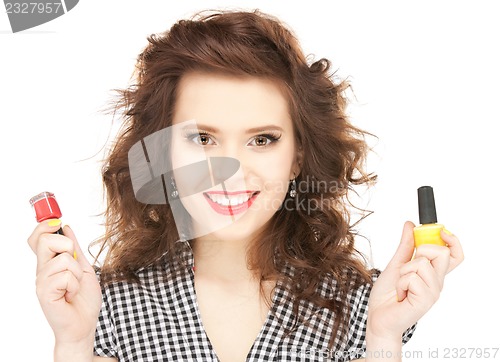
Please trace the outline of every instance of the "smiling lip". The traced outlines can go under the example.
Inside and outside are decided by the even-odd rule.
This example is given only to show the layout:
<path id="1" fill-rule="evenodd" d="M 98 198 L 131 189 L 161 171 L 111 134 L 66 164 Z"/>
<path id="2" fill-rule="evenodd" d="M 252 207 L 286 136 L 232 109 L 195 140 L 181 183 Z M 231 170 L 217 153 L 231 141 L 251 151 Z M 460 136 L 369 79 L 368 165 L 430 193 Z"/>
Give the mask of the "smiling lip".
<path id="1" fill-rule="evenodd" d="M 260 192 L 258 191 L 238 191 L 234 192 L 224 191 L 212 191 L 203 193 L 207 201 L 214 211 L 220 214 L 228 216 L 232 216 L 243 212 L 249 208 L 255 200 Z"/>

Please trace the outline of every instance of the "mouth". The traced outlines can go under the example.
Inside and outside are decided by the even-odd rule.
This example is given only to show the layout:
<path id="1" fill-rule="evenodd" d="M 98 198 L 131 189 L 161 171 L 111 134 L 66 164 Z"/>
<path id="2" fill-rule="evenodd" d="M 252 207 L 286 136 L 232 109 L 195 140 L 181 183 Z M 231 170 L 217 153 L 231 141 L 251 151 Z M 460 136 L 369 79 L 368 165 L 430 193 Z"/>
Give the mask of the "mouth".
<path id="1" fill-rule="evenodd" d="M 204 192 L 203 194 L 213 210 L 222 215 L 235 215 L 243 212 L 249 208 L 255 200 L 260 192 L 261 191 L 250 191 L 246 190 L 246 191 L 229 192 L 221 191 Z"/>

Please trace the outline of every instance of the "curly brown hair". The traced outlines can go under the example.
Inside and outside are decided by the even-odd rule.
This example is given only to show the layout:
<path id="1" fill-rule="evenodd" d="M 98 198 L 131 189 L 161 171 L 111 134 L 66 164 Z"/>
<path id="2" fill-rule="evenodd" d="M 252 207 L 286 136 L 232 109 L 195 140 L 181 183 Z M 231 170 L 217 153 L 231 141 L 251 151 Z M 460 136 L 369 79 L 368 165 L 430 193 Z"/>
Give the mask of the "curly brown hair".
<path id="1" fill-rule="evenodd" d="M 345 90 L 350 86 L 345 80 L 335 80 L 326 59 L 310 62 L 304 55 L 295 36 L 286 26 L 275 18 L 257 11 L 249 12 L 201 13 L 189 20 L 181 20 L 164 33 L 149 36 L 148 45 L 138 57 L 134 84 L 119 92 L 120 98 L 116 106 L 124 114 L 124 126 L 111 149 L 103 168 L 103 180 L 107 191 L 106 232 L 102 239 L 99 254 L 107 250 L 101 270 L 101 281 L 105 283 L 121 280 L 136 282 L 135 270 L 153 264 L 162 256 L 173 262 L 178 252 L 179 237 L 169 205 L 141 204 L 134 196 L 127 156 L 132 145 L 158 130 L 171 126 L 179 81 L 189 71 L 203 71 L 271 79 L 285 87 L 297 144 L 303 151 L 301 171 L 296 180 L 301 187 L 293 203 L 317 206 L 313 208 L 281 207 L 254 241 L 248 252 L 249 266 L 261 280 L 283 280 L 295 297 L 294 312 L 298 311 L 299 301 L 306 300 L 335 312 L 334 330 L 342 333 L 347 325 L 349 307 L 346 302 L 346 295 L 360 284 L 371 283 L 371 274 L 354 244 L 356 232 L 351 224 L 349 194 L 355 185 L 370 184 L 376 177 L 363 171 L 368 148 L 365 139 L 367 133 L 352 125 L 347 118 Z M 336 282 L 338 290 L 334 298 L 326 299 L 317 292 L 324 279 Z M 282 274 L 285 264 L 296 270 L 294 280 Z M 313 185 L 323 185 L 320 190 Z"/>

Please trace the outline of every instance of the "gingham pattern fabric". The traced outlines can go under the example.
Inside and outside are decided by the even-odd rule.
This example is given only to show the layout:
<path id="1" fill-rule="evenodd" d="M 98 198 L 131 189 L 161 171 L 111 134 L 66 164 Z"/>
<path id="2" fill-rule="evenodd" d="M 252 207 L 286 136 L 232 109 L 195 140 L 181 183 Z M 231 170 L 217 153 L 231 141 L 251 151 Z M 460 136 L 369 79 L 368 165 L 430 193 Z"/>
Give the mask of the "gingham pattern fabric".
<path id="1" fill-rule="evenodd" d="M 194 283 L 193 258 L 190 248 L 186 248 L 184 255 L 188 265 L 186 273 L 178 274 L 171 280 L 161 278 L 170 271 L 167 262 L 161 267 L 155 266 L 137 271 L 140 283 L 117 282 L 103 287 L 103 304 L 97 327 L 94 349 L 94 353 L 99 356 L 114 357 L 121 361 L 187 361 L 214 362 L 219 360 L 203 328 L 197 304 Z M 271 309 L 263 326 L 247 356 L 247 361 L 348 361 L 363 357 L 365 346 L 365 336 L 368 300 L 371 287 L 366 285 L 352 291 L 348 297 L 351 308 L 348 337 L 346 342 L 335 341 L 333 348 L 328 348 L 334 317 L 330 309 L 316 307 L 310 303 L 302 302 L 299 311 L 306 322 L 292 328 L 294 319 L 291 306 L 292 296 L 282 284 L 278 283 L 274 292 Z M 333 295 L 336 289 L 331 283 L 323 285 L 320 289 L 321 295 Z M 402 336 L 403 343 L 407 342 L 413 333 L 415 325 Z M 285 271 L 288 275 L 293 276 L 293 270 L 287 267 Z"/>

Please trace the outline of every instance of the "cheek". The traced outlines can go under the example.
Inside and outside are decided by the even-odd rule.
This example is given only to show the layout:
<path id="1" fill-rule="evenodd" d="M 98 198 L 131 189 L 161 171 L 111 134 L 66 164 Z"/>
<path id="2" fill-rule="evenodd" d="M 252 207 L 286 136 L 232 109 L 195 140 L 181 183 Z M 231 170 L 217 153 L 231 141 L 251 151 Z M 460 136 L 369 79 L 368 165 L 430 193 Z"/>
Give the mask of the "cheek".
<path id="1" fill-rule="evenodd" d="M 172 168 L 174 169 L 201 161 L 206 160 L 207 156 L 203 149 L 201 147 L 197 147 L 189 146 L 184 143 L 176 142 L 178 143 L 173 142 L 172 145 L 171 156 Z"/>
<path id="2" fill-rule="evenodd" d="M 189 141 L 180 129 L 180 125 L 185 126 L 186 122 L 179 125 L 172 126 L 170 145 L 170 152 L 172 169 L 175 169 L 202 161 L 208 159 L 204 148 L 198 146 L 190 140 Z M 197 130 L 196 125 L 192 126 L 187 125 Z"/>
<path id="3" fill-rule="evenodd" d="M 186 196 L 201 192 L 211 187 L 210 180 L 209 169 L 205 152 L 200 148 L 193 147 L 181 142 L 172 142 L 171 163 L 173 172 L 173 176 L 177 189 L 182 196 Z"/>
<path id="4" fill-rule="evenodd" d="M 292 166 L 294 162 L 294 151 L 293 144 L 286 144 L 279 148 L 274 152 L 267 152 L 261 156 L 259 161 L 256 164 L 259 175 L 266 179 L 280 181 L 289 181 L 291 174 Z"/>
<path id="5" fill-rule="evenodd" d="M 280 151 L 273 154 L 270 153 L 262 158 L 254 172 L 261 183 L 260 188 L 266 193 L 266 198 L 270 198 L 283 201 L 288 191 L 290 179 L 290 174 L 293 162 L 293 148 L 281 149 Z"/>

